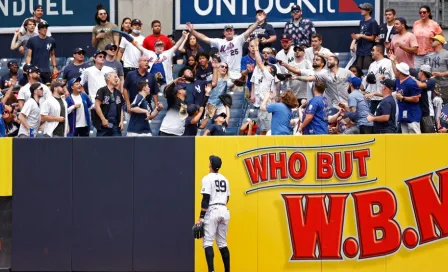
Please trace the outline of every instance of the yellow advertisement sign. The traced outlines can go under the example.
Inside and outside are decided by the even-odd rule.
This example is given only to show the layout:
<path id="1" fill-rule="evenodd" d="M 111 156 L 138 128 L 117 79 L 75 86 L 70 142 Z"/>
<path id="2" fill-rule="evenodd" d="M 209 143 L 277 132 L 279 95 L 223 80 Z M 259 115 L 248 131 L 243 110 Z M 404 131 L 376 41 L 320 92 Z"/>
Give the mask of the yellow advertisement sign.
<path id="1" fill-rule="evenodd" d="M 0 196 L 11 196 L 12 194 L 12 142 L 13 138 L 0 138 Z"/>
<path id="2" fill-rule="evenodd" d="M 232 271 L 270 272 L 293 271 L 382 271 L 447 271 L 445 257 L 448 251 L 448 138 L 444 135 L 359 135 L 361 136 L 255 137 L 196 137 L 196 214 L 199 218 L 201 194 L 201 180 L 209 171 L 209 155 L 220 156 L 223 163 L 220 172 L 229 180 L 231 195 L 228 206 L 231 216 L 229 224 L 228 241 Z M 195 246 L 195 272 L 207 271 L 205 256 L 201 240 L 197 240 Z M 224 271 L 219 252 L 215 247 L 215 271 Z"/>

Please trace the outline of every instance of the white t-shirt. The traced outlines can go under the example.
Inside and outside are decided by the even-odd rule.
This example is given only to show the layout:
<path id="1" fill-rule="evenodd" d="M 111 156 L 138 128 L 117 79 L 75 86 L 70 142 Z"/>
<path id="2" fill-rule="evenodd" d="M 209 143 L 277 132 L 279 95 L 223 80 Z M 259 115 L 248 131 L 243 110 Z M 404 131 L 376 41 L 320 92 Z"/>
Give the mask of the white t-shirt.
<path id="1" fill-rule="evenodd" d="M 309 60 L 312 64 L 315 55 L 314 54 L 314 48 L 310 47 L 305 49 L 305 59 Z M 322 47 L 321 48 L 319 52 L 319 53 L 327 55 L 332 54 L 332 53 L 329 49 Z"/>
<path id="2" fill-rule="evenodd" d="M 222 204 L 227 205 L 227 200 L 230 195 L 230 188 L 228 180 L 224 176 L 219 173 L 209 173 L 202 179 L 202 183 L 201 194 L 210 194 L 210 205 L 215 204 Z"/>
<path id="3" fill-rule="evenodd" d="M 59 102 L 52 96 L 49 98 L 42 104 L 41 115 L 56 117 L 59 117 L 61 113 L 61 107 Z M 43 134 L 45 134 L 51 137 L 53 136 L 53 132 L 56 127 L 58 126 L 59 122 L 53 121 L 52 122 L 46 121 L 44 124 L 44 129 Z M 62 101 L 65 107 L 64 136 L 66 136 L 66 133 L 68 125 L 68 118 L 67 105 L 66 101 L 62 97 Z"/>
<path id="4" fill-rule="evenodd" d="M 31 99 L 31 93 L 30 89 L 31 85 L 32 84 L 28 83 L 22 87 L 19 91 L 17 99 L 20 100 L 24 100 L 25 103 L 30 97 Z M 39 101 L 40 104 L 44 102 L 47 99 L 52 96 L 52 94 L 50 90 L 46 85 L 41 83 L 41 85 L 43 88 L 43 97 L 40 98 Z"/>
<path id="5" fill-rule="evenodd" d="M 237 35 L 230 41 L 223 39 L 216 38 L 214 39 L 210 39 L 210 43 L 211 47 L 219 48 L 218 50 L 221 60 L 227 64 L 229 68 L 229 74 L 232 79 L 239 78 L 241 71 L 241 61 L 243 53 L 243 46 L 245 42 L 244 35 Z"/>
<path id="6" fill-rule="evenodd" d="M 381 78 L 383 75 L 386 79 L 390 79 L 394 80 L 395 79 L 395 75 L 393 69 L 391 60 L 386 58 L 381 59 L 383 60 L 372 62 L 370 66 L 369 67 L 368 74 L 372 73 L 375 74 L 376 80 L 376 84 L 369 84 L 366 82 L 367 76 L 364 79 L 365 86 L 367 86 L 366 91 L 367 94 L 374 93 L 382 94 L 381 83 Z M 373 100 L 382 100 L 382 97 L 378 96 L 374 96 L 370 99 Z"/>
<path id="7" fill-rule="evenodd" d="M 26 122 L 27 122 L 30 127 L 30 128 L 34 128 L 34 133 L 37 134 L 37 132 L 40 126 L 40 109 L 38 105 L 34 99 L 28 99 L 24 104 L 24 105 L 21 111 L 21 114 L 25 115 Z M 27 129 L 21 124 L 19 130 L 18 135 L 25 135 L 30 136 L 29 130 Z"/>
<path id="8" fill-rule="evenodd" d="M 295 59 L 293 47 L 291 46 L 288 52 L 286 54 L 285 50 L 282 50 L 277 53 L 276 58 L 278 60 L 280 60 L 284 62 L 284 63 L 291 64 L 293 63 Z M 286 67 L 280 66 L 281 67 L 279 73 L 286 73 L 287 71 Z"/>
<path id="9" fill-rule="evenodd" d="M 122 56 L 123 62 L 123 67 L 126 68 L 138 68 L 139 57 L 140 58 L 142 54 L 139 49 L 125 39 L 123 38 L 120 43 L 119 47 L 124 49 L 123 58 Z M 145 38 L 144 36 L 140 35 L 136 37 L 133 36 L 134 40 L 139 44 L 142 45 Z"/>
<path id="10" fill-rule="evenodd" d="M 156 61 L 162 62 L 163 67 L 165 72 L 165 76 L 166 84 L 170 84 L 173 80 L 173 75 L 172 58 L 175 54 L 175 52 L 173 48 L 170 49 L 163 52 L 159 55 L 159 59 Z"/>
<path id="11" fill-rule="evenodd" d="M 75 104 L 80 104 L 81 106 L 77 109 L 76 110 L 76 128 L 81 127 L 86 127 L 87 125 L 86 119 L 85 116 L 84 106 L 81 95 L 70 94 Z"/>
<path id="12" fill-rule="evenodd" d="M 106 73 L 115 72 L 113 68 L 107 66 L 103 66 L 103 67 L 100 71 L 96 66 L 92 66 L 90 67 L 85 69 L 83 73 L 81 75 L 81 85 L 88 84 L 89 95 L 92 101 L 95 101 L 96 95 L 98 90 L 106 85 L 105 77 L 104 76 Z"/>
<path id="13" fill-rule="evenodd" d="M 271 90 L 275 92 L 276 90 L 276 81 L 279 81 L 278 80 L 275 76 L 275 79 L 267 69 L 263 71 L 257 66 L 254 70 L 251 80 L 251 83 L 254 83 L 254 88 L 255 100 L 256 100 L 254 104 L 255 107 L 260 107 L 260 106 L 263 101 L 266 94 L 267 93 Z M 267 104 L 271 104 L 269 100 Z"/>
<path id="14" fill-rule="evenodd" d="M 291 90 L 296 96 L 298 98 L 306 98 L 309 96 L 307 95 L 309 83 L 298 80 L 297 79 L 298 76 L 294 75 L 286 81 L 287 83 L 287 89 Z M 297 68 L 301 70 L 309 70 L 313 69 L 312 66 L 311 62 L 306 59 L 304 59 L 300 62 L 293 61 L 290 65 Z"/>

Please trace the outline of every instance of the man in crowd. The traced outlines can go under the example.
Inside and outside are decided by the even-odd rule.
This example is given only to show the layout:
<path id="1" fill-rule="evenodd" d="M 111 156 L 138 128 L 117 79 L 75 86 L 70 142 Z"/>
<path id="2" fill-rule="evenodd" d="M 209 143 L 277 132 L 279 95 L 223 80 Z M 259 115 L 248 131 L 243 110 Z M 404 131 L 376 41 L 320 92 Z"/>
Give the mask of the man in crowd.
<path id="1" fill-rule="evenodd" d="M 40 22 L 38 25 L 38 31 L 39 35 L 34 37 L 30 38 L 27 44 L 28 48 L 28 54 L 26 59 L 26 63 L 39 67 L 41 71 L 41 75 L 40 76 L 44 84 L 52 82 L 52 77 L 50 71 L 50 64 L 49 62 L 50 56 L 53 67 L 53 74 L 57 75 L 59 72 L 56 66 L 56 57 L 55 52 L 56 44 L 55 40 L 51 37 L 47 37 L 48 24 L 45 22 Z"/>
<path id="2" fill-rule="evenodd" d="M 365 98 L 370 101 L 370 112 L 374 113 L 378 105 L 381 101 L 382 97 L 382 86 L 380 82 L 386 79 L 395 79 L 395 76 L 390 59 L 385 58 L 383 54 L 385 48 L 379 44 L 373 47 L 372 51 L 372 55 L 373 61 L 369 67 L 368 76 L 365 78 L 367 86 L 366 85 L 365 94 L 366 92 Z"/>
<path id="3" fill-rule="evenodd" d="M 7 135 L 5 116 L 6 117 L 10 115 L 7 115 L 12 113 L 9 111 L 13 109 L 11 107 L 7 105 L 7 103 L 11 96 L 13 92 L 14 87 L 15 87 L 17 82 L 16 78 L 12 78 L 9 86 L 8 89 L 4 95 L 2 94 L 4 93 L 0 92 L 0 137 L 6 137 Z"/>
<path id="4" fill-rule="evenodd" d="M 288 34 L 284 34 L 281 40 L 281 45 L 283 50 L 281 50 L 277 53 L 276 58 L 276 59 L 289 64 L 293 62 L 294 62 L 295 57 L 295 53 L 294 49 L 292 45 L 292 40 L 290 35 Z M 286 69 L 282 67 L 281 68 L 281 73 L 285 73 Z"/>
<path id="5" fill-rule="evenodd" d="M 148 72 L 149 60 L 147 56 L 141 56 L 139 59 L 139 69 L 129 72 L 124 84 L 123 89 L 124 98 L 126 103 L 126 109 L 128 113 L 130 113 L 131 105 L 132 100 L 133 102 L 139 91 L 138 88 L 138 82 L 146 82 L 150 90 L 151 95 L 154 100 L 154 105 L 158 105 L 158 97 L 159 89 L 156 78 L 152 74 Z M 151 103 L 151 96 L 146 94 L 145 98 L 150 105 Z"/>
<path id="6" fill-rule="evenodd" d="M 276 33 L 272 25 L 267 23 L 266 21 L 267 15 L 264 10 L 259 10 L 255 11 L 257 15 L 261 14 L 264 18 L 250 36 L 253 38 L 258 38 L 260 41 L 260 50 L 262 50 L 267 47 L 272 48 L 272 45 L 277 39 Z"/>
<path id="7" fill-rule="evenodd" d="M 120 91 L 117 89 L 120 85 L 120 81 L 117 74 L 113 71 L 112 71 L 105 74 L 106 86 L 100 88 L 96 94 L 95 101 L 95 110 L 92 115 L 93 123 L 97 131 L 97 136 L 101 137 L 104 136 L 122 136 L 121 132 L 124 127 L 123 97 Z"/>
<path id="8" fill-rule="evenodd" d="M 360 5 L 359 6 L 363 19 L 360 24 L 360 30 L 359 34 L 352 33 L 352 39 L 357 40 L 357 46 L 356 55 L 357 57 L 356 62 L 356 66 L 362 69 L 368 69 L 368 68 L 372 61 L 371 52 L 372 48 L 375 43 L 375 40 L 379 33 L 379 29 L 378 24 L 375 19 L 372 18 L 373 6 L 369 3 L 365 3 Z"/>
<path id="9" fill-rule="evenodd" d="M 193 71 L 189 67 L 185 67 L 179 72 L 179 76 L 183 78 L 186 91 L 187 94 L 183 102 L 188 105 L 195 104 L 199 106 L 203 104 L 202 103 L 205 97 L 206 89 L 208 82 L 204 80 L 199 80 L 195 79 Z M 218 78 L 218 64 L 212 64 L 213 66 L 212 88 L 214 88 L 217 86 Z"/>
<path id="10" fill-rule="evenodd" d="M 73 137 L 88 137 L 89 135 L 91 123 L 90 110 L 94 106 L 88 95 L 82 92 L 82 85 L 80 84 L 81 78 L 79 77 L 68 80 L 67 88 L 71 94 L 66 98 L 68 115 L 69 132 L 66 136 Z"/>
<path id="11" fill-rule="evenodd" d="M 395 82 L 391 79 L 386 79 L 381 81 L 382 91 L 382 95 L 383 99 L 381 101 L 373 115 L 366 116 L 369 122 L 373 122 L 374 128 L 374 133 L 377 134 L 397 133 L 396 122 L 396 111 L 397 111 L 395 99 L 393 98 L 392 93 L 395 87 Z"/>
<path id="12" fill-rule="evenodd" d="M 112 68 L 104 65 L 106 53 L 105 51 L 98 51 L 93 54 L 94 65 L 84 70 L 81 76 L 81 86 L 87 84 L 90 98 L 94 102 L 98 90 L 106 85 L 105 77 L 104 77 L 106 73 L 115 72 Z"/>
<path id="13" fill-rule="evenodd" d="M 123 60 L 124 77 L 126 78 L 127 75 L 130 71 L 137 70 L 139 66 L 139 59 L 142 53 L 126 39 L 122 38 L 120 43 L 119 50 L 117 56 L 117 61 Z M 131 23 L 132 30 L 131 34 L 134 39 L 138 44 L 143 45 L 145 37 L 141 35 L 142 23 L 139 19 L 134 19 Z"/>
<path id="14" fill-rule="evenodd" d="M 326 59 L 331 55 L 332 55 L 332 52 L 328 49 L 322 46 L 323 39 L 322 35 L 318 33 L 313 33 L 311 39 L 311 47 L 305 49 L 305 57 L 308 61 L 313 62 L 315 56 L 317 55 Z"/>
<path id="15" fill-rule="evenodd" d="M 212 39 L 208 37 L 203 34 L 196 31 L 191 23 L 186 22 L 186 26 L 187 26 L 192 35 L 196 36 L 200 40 L 211 45 L 212 48 L 218 48 L 221 61 L 227 63 L 229 67 L 229 74 L 232 79 L 236 79 L 240 78 L 241 74 L 241 61 L 243 53 L 243 46 L 245 42 L 249 36 L 266 18 L 266 14 L 262 13 L 257 13 L 257 19 L 256 23 L 252 24 L 243 34 L 235 36 L 235 32 L 232 25 L 226 25 L 224 28 L 224 34 L 225 38 L 223 39 L 216 38 Z"/>
<path id="16" fill-rule="evenodd" d="M 292 5 L 291 10 L 292 20 L 285 24 L 284 33 L 292 36 L 293 44 L 296 45 L 305 45 L 308 47 L 311 45 L 312 35 L 316 33 L 314 25 L 309 19 L 305 19 L 301 16 L 303 15 L 301 7 L 298 5 Z"/>
<path id="17" fill-rule="evenodd" d="M 68 117 L 67 104 L 63 96 L 65 92 L 63 87 L 64 85 L 60 82 L 56 81 L 52 82 L 50 88 L 52 92 L 52 96 L 51 96 L 42 103 L 41 114 L 41 118 L 44 128 L 43 132 L 44 136 L 49 137 L 65 137 L 69 130 L 68 121 Z"/>
<path id="18" fill-rule="evenodd" d="M 416 37 L 412 32 L 408 32 L 407 29 L 406 20 L 403 18 L 396 18 L 395 21 L 395 28 L 396 34 L 392 38 L 391 43 L 385 42 L 387 48 L 389 47 L 390 49 L 396 57 L 398 62 L 402 62 L 407 64 L 410 68 L 414 68 L 414 57 L 417 53 L 418 49 L 418 43 Z M 390 54 L 390 52 L 387 53 Z"/>
<path id="19" fill-rule="evenodd" d="M 380 45 L 382 45 L 385 49 L 385 43 L 391 41 L 393 36 L 396 32 L 395 31 L 394 23 L 395 21 L 396 13 L 395 9 L 389 8 L 385 10 L 385 18 L 386 22 L 383 24 L 379 26 L 379 36 L 376 37 L 375 42 Z M 383 54 L 387 56 L 387 50 L 385 50 Z"/>
<path id="20" fill-rule="evenodd" d="M 443 46 L 447 43 L 445 37 L 437 35 L 432 38 L 433 42 L 432 45 L 434 49 L 434 53 L 429 55 L 425 60 L 425 64 L 429 64 L 432 70 L 432 74 L 440 88 L 440 94 L 444 104 L 448 104 L 448 52 Z"/>
<path id="21" fill-rule="evenodd" d="M 255 48 L 253 40 L 249 42 L 248 51 L 249 51 L 247 55 L 242 58 L 241 63 L 241 74 L 246 77 L 246 85 L 248 88 L 250 92 L 252 88 L 252 86 L 251 80 L 256 63 L 255 58 Z"/>
<path id="22" fill-rule="evenodd" d="M 73 62 L 66 66 L 63 70 L 63 74 L 62 79 L 66 82 L 71 79 L 80 77 L 84 71 L 86 69 L 92 66 L 91 65 L 91 64 L 85 62 L 85 56 L 86 52 L 81 48 L 75 48 L 73 54 Z"/>
<path id="23" fill-rule="evenodd" d="M 152 35 L 147 36 L 144 40 L 143 45 L 143 47 L 147 49 L 148 50 L 155 51 L 155 46 L 156 41 L 161 40 L 164 44 L 164 50 L 168 50 L 172 47 L 170 39 L 166 36 L 162 34 L 161 33 L 161 23 L 159 20 L 155 20 L 151 22 L 152 31 Z"/>
<path id="24" fill-rule="evenodd" d="M 196 79 L 210 81 L 212 80 L 213 71 L 213 67 L 211 62 L 209 61 L 209 57 L 210 58 L 208 54 L 204 52 L 200 52 L 199 54 L 198 52 L 198 65 L 196 69 L 196 74 L 195 72 Z"/>
<path id="25" fill-rule="evenodd" d="M 36 83 L 40 84 L 42 86 L 43 90 L 43 94 L 39 96 L 40 100 L 36 102 L 41 103 L 42 103 L 51 96 L 51 92 L 49 88 L 44 84 L 39 81 L 40 79 L 40 70 L 39 68 L 35 66 L 31 66 L 27 71 L 28 83 L 22 87 L 19 91 L 17 99 L 18 99 L 19 110 L 23 108 L 25 103 L 28 99 L 33 97 L 31 91 L 31 86 Z"/>
<path id="26" fill-rule="evenodd" d="M 213 118 L 213 122 L 206 130 L 203 135 L 204 136 L 222 136 L 226 135 L 226 129 L 230 120 L 230 110 L 228 106 L 226 104 L 225 108 L 226 112 L 222 112 L 219 114 L 214 116 Z"/>
<path id="27" fill-rule="evenodd" d="M 150 95 L 150 89 L 146 81 L 141 81 L 137 83 L 137 87 L 138 93 L 135 97 L 131 105 L 130 110 L 131 114 L 127 134 L 128 137 L 137 136 L 152 136 L 152 132 L 148 121 L 151 120 L 157 116 L 159 112 L 163 110 L 163 105 L 159 103 L 154 108 L 154 110 L 152 110 L 151 106 L 146 97 Z"/>
<path id="28" fill-rule="evenodd" d="M 41 23 L 41 22 L 45 22 L 46 24 L 46 21 L 42 19 L 44 11 L 42 5 L 38 4 L 34 6 L 33 16 L 26 19 L 24 21 L 21 27 L 20 28 L 20 36 L 22 36 L 26 34 L 27 32 L 25 23 L 27 20 L 31 20 L 34 21 L 35 25 Z M 51 31 L 47 31 L 47 36 L 52 36 L 50 32 Z M 37 35 L 37 29 L 34 28 L 34 31 Z"/>
<path id="29" fill-rule="evenodd" d="M 17 48 L 19 49 L 19 53 L 26 58 L 28 52 L 27 48 L 28 50 L 27 44 L 29 39 L 32 37 L 38 36 L 37 30 L 36 27 L 36 22 L 32 19 L 26 19 L 24 22 L 24 27 L 26 31 L 27 32 L 23 35 L 22 36 L 20 30 L 16 30 L 15 34 L 11 42 L 11 50 L 16 50 Z M 51 36 L 52 35 L 48 35 L 48 30 L 47 32 L 47 36 Z"/>
<path id="30" fill-rule="evenodd" d="M 106 53 L 107 53 L 106 57 L 104 61 L 104 65 L 109 67 L 113 69 L 117 74 L 120 80 L 121 84 L 119 87 L 120 92 L 121 91 L 123 90 L 122 86 L 124 82 L 124 75 L 123 66 L 119 61 L 115 59 L 117 52 L 118 46 L 112 43 L 106 45 L 105 48 Z"/>
<path id="31" fill-rule="evenodd" d="M 9 71 L 8 73 L 0 77 L 0 90 L 5 89 L 10 87 L 12 83 L 12 80 L 14 80 L 14 84 L 17 84 L 19 80 L 18 75 L 18 63 L 15 61 L 10 61 L 7 63 L 7 67 Z"/>
<path id="32" fill-rule="evenodd" d="M 410 77 L 416 81 L 417 85 L 421 90 L 421 96 L 419 100 L 419 103 L 422 114 L 420 125 L 421 131 L 423 133 L 435 133 L 436 131 L 435 116 L 433 100 L 434 92 L 436 81 L 432 76 L 431 70 L 431 66 L 425 64 L 421 66 L 417 78 Z"/>
<path id="33" fill-rule="evenodd" d="M 306 110 L 302 122 L 299 128 L 299 132 L 303 132 L 304 135 L 323 135 L 328 134 L 328 122 L 326 114 L 328 105 L 326 98 L 323 95 L 326 88 L 325 84 L 322 82 L 315 82 L 313 90 L 313 98 L 308 102 Z"/>
<path id="34" fill-rule="evenodd" d="M 348 105 L 341 103 L 338 105 L 346 111 L 346 115 L 351 119 L 355 120 L 360 134 L 373 134 L 373 124 L 367 121 L 367 117 L 370 113 L 369 108 L 360 89 L 362 82 L 360 78 L 356 77 L 348 78 L 350 89 L 350 93 L 348 96 Z"/>
<path id="35" fill-rule="evenodd" d="M 120 37 L 118 33 L 112 32 L 112 29 L 119 29 L 118 26 L 110 22 L 109 15 L 105 8 L 101 4 L 97 5 L 97 9 L 95 17 L 96 24 L 93 28 L 92 33 L 92 46 L 99 51 L 105 50 L 105 46 L 108 44 L 113 43 L 118 46 Z"/>
<path id="36" fill-rule="evenodd" d="M 299 102 L 300 106 L 302 99 L 307 99 L 308 93 L 308 83 L 298 80 L 296 76 L 292 75 L 286 82 L 286 88 L 292 91 L 296 96 Z M 305 49 L 303 45 L 300 46 L 294 46 L 293 50 L 294 54 L 294 61 L 288 64 L 291 66 L 297 68 L 301 70 L 313 70 L 313 64 L 304 58 L 305 53 Z M 282 67 L 286 70 L 288 69 Z"/>
<path id="37" fill-rule="evenodd" d="M 40 112 L 39 102 L 43 96 L 43 85 L 40 83 L 33 83 L 29 88 L 31 99 L 28 99 L 25 104 L 21 110 L 19 117 L 20 122 L 20 126 L 18 134 L 18 137 L 36 137 L 37 133 L 40 126 L 41 110 Z"/>

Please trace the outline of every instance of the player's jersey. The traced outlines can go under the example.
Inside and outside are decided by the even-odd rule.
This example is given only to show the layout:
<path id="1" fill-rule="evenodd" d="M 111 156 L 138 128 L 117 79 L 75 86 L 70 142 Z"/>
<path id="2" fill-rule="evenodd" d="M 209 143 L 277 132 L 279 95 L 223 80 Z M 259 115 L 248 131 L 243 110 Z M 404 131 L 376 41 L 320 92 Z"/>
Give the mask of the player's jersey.
<path id="1" fill-rule="evenodd" d="M 237 35 L 230 41 L 223 39 L 215 38 L 217 39 L 210 39 L 211 43 L 211 46 L 217 48 L 222 61 L 227 63 L 229 68 L 229 72 L 234 73 L 241 73 L 241 61 L 243 53 L 243 46 L 245 42 L 244 35 Z"/>
<path id="2" fill-rule="evenodd" d="M 215 204 L 227 204 L 227 197 L 230 196 L 230 189 L 228 180 L 224 176 L 219 173 L 208 173 L 202 180 L 202 185 L 201 194 L 210 194 L 210 205 Z"/>

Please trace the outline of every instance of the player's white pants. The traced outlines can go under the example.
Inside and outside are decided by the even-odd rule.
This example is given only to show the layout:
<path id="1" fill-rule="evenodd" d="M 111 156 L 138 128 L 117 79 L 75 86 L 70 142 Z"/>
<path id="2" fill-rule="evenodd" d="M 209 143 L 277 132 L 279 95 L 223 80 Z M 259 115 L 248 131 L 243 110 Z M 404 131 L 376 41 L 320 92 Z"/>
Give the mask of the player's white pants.
<path id="1" fill-rule="evenodd" d="M 228 226 L 230 218 L 230 213 L 226 206 L 217 205 L 209 207 L 209 208 L 204 219 L 204 230 L 205 232 L 203 240 L 203 248 L 207 247 L 212 246 L 216 236 L 216 241 L 218 248 L 222 248 L 227 246 L 227 236 Z"/>

